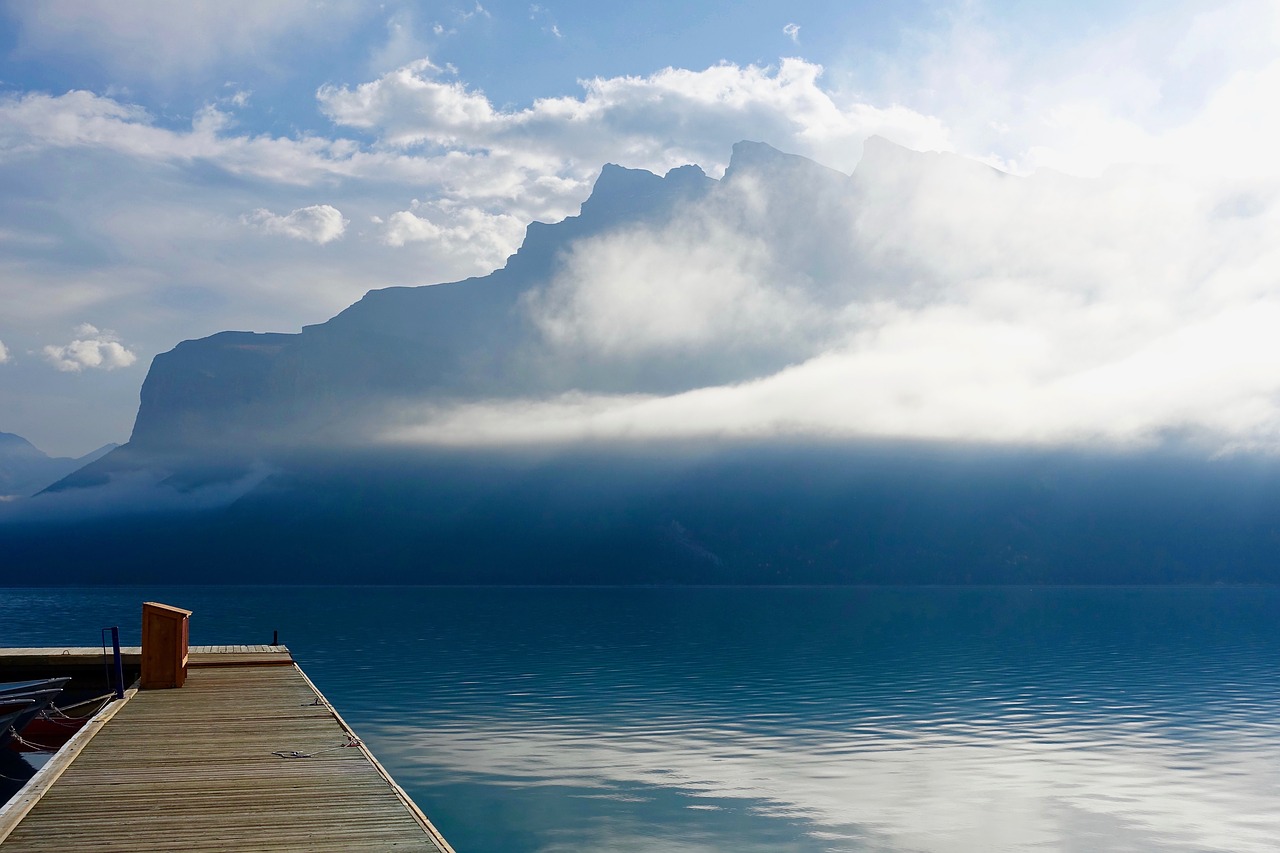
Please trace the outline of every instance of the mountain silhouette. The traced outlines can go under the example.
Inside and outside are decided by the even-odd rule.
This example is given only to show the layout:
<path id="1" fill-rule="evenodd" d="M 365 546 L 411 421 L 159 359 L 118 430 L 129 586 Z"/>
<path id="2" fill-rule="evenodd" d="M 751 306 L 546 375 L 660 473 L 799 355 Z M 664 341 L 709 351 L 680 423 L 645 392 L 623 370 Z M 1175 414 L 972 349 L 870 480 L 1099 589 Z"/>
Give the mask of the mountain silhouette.
<path id="1" fill-rule="evenodd" d="M 24 438 L 15 434 L 0 432 L 0 498 L 24 497 L 32 495 L 80 468 L 102 457 L 115 448 L 115 444 L 109 444 L 79 458 L 61 457 L 51 457 L 41 451 Z"/>
<path id="2" fill-rule="evenodd" d="M 375 290 L 328 321 L 292 334 L 225 332 L 181 344 L 155 358 L 142 388 L 140 409 L 129 444 L 136 449 L 158 450 L 215 445 L 245 446 L 278 438 L 285 443 L 349 440 L 358 413 L 377 417 L 377 407 L 389 401 L 443 401 L 539 397 L 561 393 L 666 394 L 760 378 L 819 353 L 829 334 L 824 317 L 863 297 L 878 297 L 913 277 L 899 258 L 881 259 L 873 269 L 857 232 L 831 239 L 829 223 L 895 217 L 897 195 L 955 173 L 994 185 L 1007 176 L 959 157 L 917 153 L 878 138 L 867 141 L 865 159 L 852 177 L 761 143 L 738 142 L 722 180 L 709 179 L 698 166 L 682 166 L 662 176 L 606 164 L 579 214 L 554 224 L 530 223 L 522 245 L 501 270 L 459 282 Z M 654 247 L 701 230 L 712 247 L 721 241 L 727 256 L 736 251 L 735 241 L 767 246 L 768 262 L 755 271 L 767 286 L 803 301 L 808 315 L 801 330 L 733 329 L 730 304 L 707 324 L 721 323 L 726 333 L 705 341 L 680 341 L 674 346 L 614 347 L 556 331 L 575 319 L 561 287 L 580 248 L 639 233 Z M 670 272 L 623 241 L 611 268 L 592 274 L 635 276 L 634 301 L 685 299 L 687 294 L 653 287 Z M 679 305 L 673 305 L 671 320 L 653 320 L 653 334 L 661 336 L 661 324 L 680 325 Z"/>

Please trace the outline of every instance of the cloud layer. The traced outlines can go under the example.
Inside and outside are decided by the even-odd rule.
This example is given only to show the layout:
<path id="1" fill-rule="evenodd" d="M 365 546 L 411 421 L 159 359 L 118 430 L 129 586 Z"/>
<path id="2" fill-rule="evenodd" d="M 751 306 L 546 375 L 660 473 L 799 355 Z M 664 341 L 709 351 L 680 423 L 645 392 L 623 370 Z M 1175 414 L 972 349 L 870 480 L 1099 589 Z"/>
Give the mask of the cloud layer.
<path id="1" fill-rule="evenodd" d="M 1280 451 L 1280 298 L 1274 289 L 1280 266 L 1270 235 L 1280 228 L 1280 202 L 1165 170 L 1118 172 L 1104 179 L 1015 178 L 955 157 L 913 154 L 881 145 L 846 185 L 833 175 L 831 192 L 753 180 L 737 181 L 665 227 L 645 226 L 580 242 L 563 258 L 558 276 L 524 303 L 548 344 L 582 362 L 614 364 L 625 374 L 644 360 L 663 359 L 674 372 L 771 353 L 782 367 L 746 381 L 704 387 L 672 396 L 572 394 L 554 399 L 474 402 L 444 410 L 437 407 L 390 432 L 392 440 L 467 444 L 776 435 L 908 437 L 932 440 L 1137 447 L 1172 441 L 1191 442 L 1209 452 Z"/>
<path id="2" fill-rule="evenodd" d="M 544 165 L 576 163 L 586 167 L 625 158 L 626 164 L 661 171 L 695 161 L 710 168 L 722 167 L 727 144 L 746 138 L 770 140 L 793 151 L 851 169 L 859 157 L 861 141 L 871 134 L 886 135 L 914 148 L 933 149 L 952 147 L 945 128 L 936 120 L 904 107 L 842 102 L 821 86 L 822 66 L 797 58 L 785 58 L 775 67 L 723 64 L 699 71 L 669 68 L 648 75 L 583 80 L 583 96 L 540 99 L 527 109 L 503 110 L 425 58 L 357 87 L 324 86 L 317 92 L 321 108 L 335 123 L 375 134 L 381 140 L 405 151 L 428 145 L 484 151 L 490 156 L 531 159 Z"/>

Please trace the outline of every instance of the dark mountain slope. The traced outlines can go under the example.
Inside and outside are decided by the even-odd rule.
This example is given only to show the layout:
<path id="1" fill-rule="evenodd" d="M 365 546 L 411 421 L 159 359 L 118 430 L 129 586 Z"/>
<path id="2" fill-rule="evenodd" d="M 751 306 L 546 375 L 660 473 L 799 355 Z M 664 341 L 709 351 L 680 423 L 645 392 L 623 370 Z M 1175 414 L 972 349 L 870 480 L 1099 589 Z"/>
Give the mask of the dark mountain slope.
<path id="1" fill-rule="evenodd" d="M 1167 454 L 1113 456 L 896 444 L 782 446 L 775 443 L 714 449 L 666 446 L 532 455 L 496 452 L 353 452 L 341 456 L 300 454 L 280 461 L 276 471 L 231 501 L 209 506 L 200 500 L 239 475 L 204 468 L 199 483 L 174 478 L 161 487 L 173 500 L 130 511 L 0 526 L 0 545 L 13 583 L 153 582 L 779 584 L 914 583 L 1277 583 L 1280 575 L 1280 466 L 1239 459 L 1207 461 Z"/>
<path id="2" fill-rule="evenodd" d="M 0 432 L 0 497 L 29 496 L 110 452 L 116 445 L 107 445 L 80 458 L 50 457 L 18 435 Z"/>
<path id="3" fill-rule="evenodd" d="M 196 341 L 187 341 L 155 359 L 142 388 L 140 411 L 130 443 L 137 448 L 156 449 L 253 442 L 289 429 L 289 440 L 327 428 L 360 405 L 387 398 L 428 394 L 437 397 L 469 397 L 534 393 L 565 385 L 516 357 L 537 344 L 519 300 L 550 277 L 558 257 L 576 241 L 615 229 L 668 220 L 676 209 L 702 198 L 715 183 L 694 166 L 673 170 L 664 177 L 611 165 L 606 166 L 580 214 L 553 225 L 531 223 L 523 245 L 504 267 L 487 276 L 426 287 L 394 287 L 374 291 L 327 322 L 293 335 L 226 332 Z"/>

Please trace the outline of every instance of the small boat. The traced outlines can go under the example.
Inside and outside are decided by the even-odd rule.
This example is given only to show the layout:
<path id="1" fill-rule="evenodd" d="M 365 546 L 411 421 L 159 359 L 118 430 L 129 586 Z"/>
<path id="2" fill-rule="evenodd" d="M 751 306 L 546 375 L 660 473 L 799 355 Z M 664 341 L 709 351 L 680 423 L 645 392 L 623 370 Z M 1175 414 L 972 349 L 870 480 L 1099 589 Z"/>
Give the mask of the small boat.
<path id="1" fill-rule="evenodd" d="M 58 750 L 88 723 L 106 704 L 115 698 L 113 693 L 98 697 L 62 706 L 51 706 L 44 709 L 20 731 L 21 740 L 13 740 L 10 744 L 11 749 L 18 752 L 36 752 Z"/>
<path id="2" fill-rule="evenodd" d="M 22 703 L 13 714 L 12 718 L 5 722 L 7 715 L 0 716 L 0 721 L 5 723 L 0 729 L 0 746 L 6 745 L 43 711 L 51 706 L 70 678 L 62 677 L 26 682 L 13 682 L 0 684 L 0 708 L 7 707 L 9 703 Z"/>
<path id="3" fill-rule="evenodd" d="M 17 699 L 0 699 L 0 723 L 8 722 L 9 724 L 33 704 L 35 704 L 35 700 L 31 698 L 19 698 Z"/>
<path id="4" fill-rule="evenodd" d="M 17 695 L 56 687 L 61 690 L 70 680 L 70 676 L 13 682 L 0 682 L 0 700 Z"/>
<path id="5" fill-rule="evenodd" d="M 38 715 L 41 706 L 33 699 L 27 698 L 25 699 L 0 699 L 0 746 L 5 745 L 16 730 L 16 725 L 21 718 L 26 716 L 33 707 Z"/>
<path id="6" fill-rule="evenodd" d="M 17 752 L 38 752 L 55 751 L 63 746 L 87 723 L 89 718 L 63 718 L 46 716 L 42 713 L 30 721 L 20 733 L 21 740 L 13 740 L 9 745 L 10 749 Z"/>

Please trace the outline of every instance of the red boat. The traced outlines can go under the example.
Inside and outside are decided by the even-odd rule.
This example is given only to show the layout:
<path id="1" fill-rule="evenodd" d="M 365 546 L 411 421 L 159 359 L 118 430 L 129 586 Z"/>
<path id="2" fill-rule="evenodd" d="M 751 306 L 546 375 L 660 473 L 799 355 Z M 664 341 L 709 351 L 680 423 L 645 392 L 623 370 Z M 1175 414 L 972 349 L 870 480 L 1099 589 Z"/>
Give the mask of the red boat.
<path id="1" fill-rule="evenodd" d="M 13 739 L 10 743 L 10 748 L 19 752 L 31 752 L 54 751 L 60 748 L 86 724 L 91 717 L 84 718 L 51 716 L 46 713 L 31 720 L 20 733 L 21 740 Z"/>
<path id="2" fill-rule="evenodd" d="M 20 730 L 20 737 L 12 739 L 9 744 L 10 749 L 19 752 L 33 752 L 56 751 L 68 741 L 115 696 L 109 694 L 59 707 L 50 706 L 42 710 L 27 722 L 24 728 Z"/>

